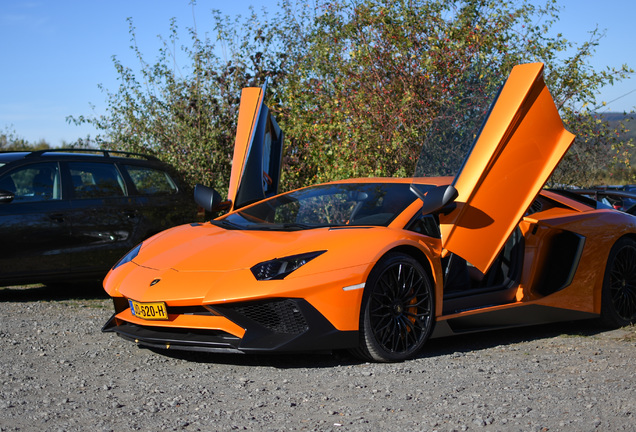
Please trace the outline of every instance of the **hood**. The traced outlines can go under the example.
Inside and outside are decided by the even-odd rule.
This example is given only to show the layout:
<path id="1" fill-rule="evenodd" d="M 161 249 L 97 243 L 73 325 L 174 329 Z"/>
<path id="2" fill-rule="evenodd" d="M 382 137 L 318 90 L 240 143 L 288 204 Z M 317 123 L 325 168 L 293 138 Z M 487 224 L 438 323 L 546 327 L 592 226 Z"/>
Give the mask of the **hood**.
<path id="1" fill-rule="evenodd" d="M 208 223 L 194 226 L 189 225 L 164 232 L 143 246 L 134 261 L 138 265 L 150 269 L 164 271 L 170 269 L 180 272 L 226 272 L 249 268 L 262 261 L 312 251 L 299 245 L 320 244 L 319 238 L 325 235 L 325 229 L 285 232 L 277 231 L 231 230 L 218 227 L 213 224 Z"/>
<path id="2" fill-rule="evenodd" d="M 194 226 L 186 225 L 166 231 L 146 241 L 133 261 L 110 273 L 105 282 L 111 295 L 118 291 L 123 296 L 139 301 L 166 301 L 173 305 L 190 305 L 202 302 L 234 301 L 248 298 L 252 299 L 278 295 L 285 296 L 297 290 L 328 283 L 328 281 L 356 279 L 360 283 L 373 262 L 381 256 L 397 241 L 403 243 L 405 235 L 402 230 L 382 227 L 333 229 L 325 228 L 297 231 L 259 231 L 229 230 L 207 223 Z M 257 281 L 250 269 L 257 264 L 277 258 L 318 251 L 326 251 L 290 274 L 283 279 Z"/>

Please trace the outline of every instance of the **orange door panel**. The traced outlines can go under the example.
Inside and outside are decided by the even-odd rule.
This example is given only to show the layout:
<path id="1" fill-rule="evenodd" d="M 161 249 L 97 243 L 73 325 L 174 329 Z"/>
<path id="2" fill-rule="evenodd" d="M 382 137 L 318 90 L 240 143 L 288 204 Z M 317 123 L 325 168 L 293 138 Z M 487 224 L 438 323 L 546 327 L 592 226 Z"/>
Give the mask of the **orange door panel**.
<path id="1" fill-rule="evenodd" d="M 487 271 L 521 217 L 567 150 L 575 137 L 564 128 L 553 100 L 543 80 L 543 63 L 515 66 L 503 87 L 465 163 L 454 182 L 455 187 L 459 193 L 454 211 L 440 217 L 441 229 L 444 248 L 463 257 L 483 272 Z"/>
<path id="2" fill-rule="evenodd" d="M 283 135 L 268 107 L 264 103 L 265 86 L 261 88 L 244 88 L 242 91 L 232 167 L 228 195 L 228 199 L 232 202 L 231 211 L 251 203 L 274 195 L 278 193 L 282 160 Z"/>
<path id="3" fill-rule="evenodd" d="M 228 195 L 228 199 L 234 203 L 239 186 L 244 170 L 250 144 L 252 141 L 258 119 L 260 109 L 262 105 L 264 95 L 264 91 L 260 88 L 244 88 L 242 90 L 239 111 L 232 166 Z"/>

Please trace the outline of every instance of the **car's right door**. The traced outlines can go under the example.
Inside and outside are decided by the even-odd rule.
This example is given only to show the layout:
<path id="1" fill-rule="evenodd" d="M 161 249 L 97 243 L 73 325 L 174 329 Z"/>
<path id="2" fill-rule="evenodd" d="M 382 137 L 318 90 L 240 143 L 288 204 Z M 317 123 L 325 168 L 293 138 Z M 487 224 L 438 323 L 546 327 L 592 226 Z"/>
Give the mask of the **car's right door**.
<path id="1" fill-rule="evenodd" d="M 134 198 L 135 207 L 141 219 L 139 229 L 140 241 L 149 236 L 174 226 L 195 221 L 196 217 L 196 208 L 189 195 L 180 191 L 177 181 L 171 177 L 169 173 L 161 168 L 132 163 L 117 163 L 119 168 L 124 176 L 128 178 L 132 186 L 128 192 L 128 196 Z"/>
<path id="2" fill-rule="evenodd" d="M 103 162 L 70 161 L 62 163 L 70 183 L 71 208 L 69 218 L 71 225 L 73 247 L 70 258 L 73 273 L 91 275 L 105 274 L 111 266 L 115 264 L 120 257 L 140 240 L 135 235 L 140 223 L 139 213 L 133 198 L 127 196 L 125 181 L 115 164 Z"/>

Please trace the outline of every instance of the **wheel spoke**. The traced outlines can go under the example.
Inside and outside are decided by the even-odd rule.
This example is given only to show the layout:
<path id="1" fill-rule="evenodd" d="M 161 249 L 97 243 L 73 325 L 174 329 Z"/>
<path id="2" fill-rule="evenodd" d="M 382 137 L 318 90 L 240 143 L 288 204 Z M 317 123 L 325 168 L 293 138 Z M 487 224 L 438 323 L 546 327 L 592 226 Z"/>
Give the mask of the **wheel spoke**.
<path id="1" fill-rule="evenodd" d="M 424 293 L 419 295 L 419 300 L 416 300 L 416 302 L 411 304 L 412 303 L 408 302 L 409 307 L 416 307 L 416 308 L 424 304 L 429 304 L 429 298 L 428 294 Z M 418 297 L 413 296 L 412 300 L 413 299 L 417 299 Z"/>
<path id="2" fill-rule="evenodd" d="M 626 287 L 621 290 L 615 293 L 614 300 L 617 307 L 617 310 L 622 317 L 628 319 L 632 318 L 636 310 L 636 292 L 630 287 Z"/>
<path id="3" fill-rule="evenodd" d="M 414 313 L 409 311 L 405 312 L 405 316 L 412 318 L 415 320 L 419 320 L 424 318 L 430 315 L 430 311 L 429 309 L 425 309 L 419 313 Z"/>
<path id="4" fill-rule="evenodd" d="M 380 303 L 376 301 L 374 301 L 371 306 L 370 310 L 370 314 L 378 316 L 383 316 L 387 314 L 390 310 L 390 304 Z M 375 300 L 377 299 L 372 299 Z"/>

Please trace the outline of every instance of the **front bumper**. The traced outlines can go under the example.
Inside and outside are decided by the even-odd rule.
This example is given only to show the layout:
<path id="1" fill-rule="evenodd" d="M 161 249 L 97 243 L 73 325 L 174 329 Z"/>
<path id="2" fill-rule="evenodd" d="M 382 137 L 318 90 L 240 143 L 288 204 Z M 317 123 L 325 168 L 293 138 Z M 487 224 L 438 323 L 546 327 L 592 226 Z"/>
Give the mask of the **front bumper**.
<path id="1" fill-rule="evenodd" d="M 278 298 L 261 301 L 254 301 L 212 306 L 201 310 L 209 309 L 210 319 L 216 318 L 215 323 L 224 321 L 230 324 L 226 328 L 222 325 L 206 328 L 182 327 L 154 322 L 144 323 L 138 319 L 132 322 L 125 319 L 126 309 L 122 310 L 123 299 L 114 299 L 117 313 L 104 325 L 102 332 L 115 332 L 120 336 L 141 346 L 152 348 L 235 353 L 264 352 L 298 352 L 355 348 L 359 343 L 358 331 L 339 331 L 305 299 Z M 184 308 L 168 308 L 168 314 L 173 322 L 186 317 L 178 315 Z M 245 332 L 235 332 L 237 326 Z"/>

